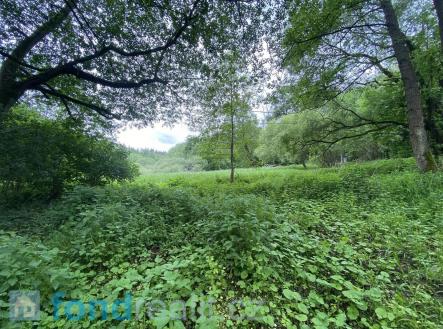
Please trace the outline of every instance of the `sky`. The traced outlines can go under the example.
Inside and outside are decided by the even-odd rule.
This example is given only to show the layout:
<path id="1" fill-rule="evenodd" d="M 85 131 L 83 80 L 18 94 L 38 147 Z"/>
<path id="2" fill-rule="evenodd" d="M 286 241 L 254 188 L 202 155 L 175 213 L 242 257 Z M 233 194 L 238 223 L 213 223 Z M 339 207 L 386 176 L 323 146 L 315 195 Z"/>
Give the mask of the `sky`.
<path id="1" fill-rule="evenodd" d="M 127 146 L 138 149 L 153 149 L 159 151 L 167 151 L 177 144 L 185 141 L 187 136 L 193 134 L 186 125 L 182 123 L 178 124 L 171 128 L 163 126 L 163 123 L 158 123 L 151 127 L 141 128 L 129 127 L 125 127 L 118 132 L 117 137 L 118 142 Z"/>

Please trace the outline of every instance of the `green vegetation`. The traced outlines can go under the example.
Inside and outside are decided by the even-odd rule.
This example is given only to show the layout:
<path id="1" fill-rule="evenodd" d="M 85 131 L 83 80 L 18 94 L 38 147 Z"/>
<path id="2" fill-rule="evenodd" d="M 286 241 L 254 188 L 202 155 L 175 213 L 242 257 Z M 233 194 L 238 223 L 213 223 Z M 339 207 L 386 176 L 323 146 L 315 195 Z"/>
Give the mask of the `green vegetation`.
<path id="1" fill-rule="evenodd" d="M 443 320 L 443 16 L 443 1 L 385 0 L 142 0 L 1 0 L 0 9 L 0 328 L 110 328 L 199 329 L 224 328 L 353 329 L 442 329 Z M 171 126 L 181 121 L 198 133 L 167 152 L 128 149 L 116 143 L 118 128 L 154 126 L 161 121 Z M 152 134 L 167 143 L 175 142 L 175 136 Z"/>
<path id="2" fill-rule="evenodd" d="M 443 38 L 437 38 L 443 34 L 443 12 L 438 12 L 435 18 L 431 2 L 395 1 L 388 0 L 370 1 L 347 0 L 343 1 L 331 0 L 327 1 L 294 1 L 289 18 L 290 28 L 286 30 L 284 42 L 287 52 L 284 60 L 294 77 L 291 87 L 298 103 L 304 108 L 320 107 L 325 102 L 334 101 L 338 96 L 351 89 L 358 90 L 363 86 L 375 86 L 380 83 L 380 77 L 387 80 L 381 84 L 397 84 L 402 93 L 402 104 L 405 109 L 411 148 L 420 170 L 427 171 L 435 169 L 431 145 L 434 138 L 440 139 L 441 135 L 437 127 L 435 111 L 441 113 L 438 104 L 442 98 L 430 91 L 442 88 L 442 60 Z M 379 130 L 384 129 L 384 124 L 380 122 L 370 128 Z M 436 63 L 434 74 L 430 72 L 431 62 Z M 415 31 L 409 34 L 405 32 L 411 28 Z M 361 123 L 367 121 L 360 117 Z M 371 70 L 377 74 L 367 73 Z"/>
<path id="3" fill-rule="evenodd" d="M 4 121 L 0 123 L 0 192 L 2 196 L 1 202 L 14 202 L 18 204 L 37 199 L 42 200 L 60 197 L 65 188 L 78 184 L 84 184 L 93 186 L 100 185 L 113 181 L 120 181 L 134 178 L 138 173 L 136 166 L 128 160 L 128 154 L 124 148 L 110 141 L 104 136 L 98 132 L 93 133 L 73 120 L 52 120 L 44 117 L 38 113 L 23 107 L 13 110 Z"/>
<path id="4" fill-rule="evenodd" d="M 276 101 L 277 109 L 266 125 L 262 130 L 256 153 L 263 162 L 269 164 L 284 164 L 305 163 L 309 161 L 325 166 L 330 166 L 342 162 L 344 157 L 350 161 L 364 161 L 385 158 L 408 157 L 412 155 L 408 143 L 408 136 L 405 118 L 405 111 L 398 85 L 394 84 L 389 84 L 377 87 L 366 87 L 344 93 L 334 101 L 321 106 L 313 110 L 308 110 L 287 114 L 281 113 L 283 107 L 294 102 L 290 99 Z M 292 94 L 287 90 L 280 90 L 284 97 L 288 97 Z"/>
<path id="5" fill-rule="evenodd" d="M 421 174 L 416 171 L 412 160 L 391 160 L 345 166 L 341 168 L 304 170 L 297 168 L 239 170 L 235 184 L 229 183 L 226 173 L 216 172 L 186 175 L 165 174 L 140 178 L 136 182 L 103 187 L 78 187 L 48 207 L 1 211 L 1 277 L 0 296 L 4 301 L 9 290 L 40 289 L 42 296 L 42 310 L 39 328 L 76 327 L 107 328 L 114 326 L 133 328 L 253 328 L 267 327 L 304 328 L 438 328 L 443 320 L 441 285 L 443 274 L 442 242 L 443 178 L 441 173 Z M 83 301 L 102 299 L 111 302 L 131 292 L 134 312 L 136 298 L 164 301 L 167 308 L 135 320 L 135 314 L 127 321 L 112 320 L 110 308 L 107 319 L 68 321 L 62 310 L 58 320 L 54 320 L 50 296 L 55 290 L 67 292 L 64 300 L 79 299 Z M 3 303 L 2 328 L 12 328 L 16 324 L 7 321 L 7 303 Z M 181 320 L 180 305 L 169 304 L 178 300 L 186 302 L 186 319 Z M 213 313 L 204 313 L 201 308 L 210 300 Z"/>
<path id="6" fill-rule="evenodd" d="M 204 170 L 204 161 L 196 155 L 185 152 L 186 144 L 178 144 L 167 152 L 162 152 L 148 149 L 142 150 L 130 150 L 130 160 L 137 164 L 142 175 L 143 175 L 161 172 L 171 172 L 194 171 Z"/>

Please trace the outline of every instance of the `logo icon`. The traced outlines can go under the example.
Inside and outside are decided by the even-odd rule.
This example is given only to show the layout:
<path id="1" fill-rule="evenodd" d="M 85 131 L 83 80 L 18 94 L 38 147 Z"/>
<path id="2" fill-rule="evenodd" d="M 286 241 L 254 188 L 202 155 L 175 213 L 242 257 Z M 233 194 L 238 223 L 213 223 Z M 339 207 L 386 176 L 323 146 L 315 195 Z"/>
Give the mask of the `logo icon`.
<path id="1" fill-rule="evenodd" d="M 9 314 L 10 320 L 15 321 L 35 321 L 40 319 L 40 295 L 39 291 L 9 291 Z"/>

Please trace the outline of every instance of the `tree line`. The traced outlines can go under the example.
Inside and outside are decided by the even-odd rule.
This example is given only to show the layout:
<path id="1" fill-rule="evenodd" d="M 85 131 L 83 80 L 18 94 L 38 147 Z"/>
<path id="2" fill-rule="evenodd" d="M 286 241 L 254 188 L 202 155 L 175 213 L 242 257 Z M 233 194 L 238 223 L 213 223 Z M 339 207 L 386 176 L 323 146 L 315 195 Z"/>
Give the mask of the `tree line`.
<path id="1" fill-rule="evenodd" d="M 305 163 L 312 158 L 326 164 L 337 162 L 336 157 L 351 159 L 413 155 L 420 171 L 436 170 L 443 141 L 442 125 L 443 51 L 443 13 L 441 1 L 384 0 L 266 1 L 223 0 L 153 1 L 142 2 L 62 0 L 48 2 L 43 0 L 8 0 L 0 2 L 0 121 L 6 141 L 18 150 L 23 136 L 15 135 L 28 120 L 21 113 L 28 111 L 34 126 L 47 125 L 49 131 L 59 131 L 60 124 L 66 132 L 63 146 L 47 148 L 49 153 L 60 148 L 67 150 L 83 138 L 105 141 L 117 126 L 130 121 L 145 126 L 161 119 L 171 123 L 185 117 L 201 135 L 188 146 L 204 156 L 210 168 L 230 166 L 233 181 L 235 167 L 271 163 Z M 273 94 L 267 98 L 271 111 L 264 121 L 253 114 L 262 92 L 270 89 Z M 83 170 L 76 169 L 76 174 L 62 174 L 77 181 L 99 182 L 103 179 L 87 179 Z M 21 166 L 26 157 L 7 158 L 6 150 L 1 157 L 6 169 L 9 159 L 15 159 L 15 166 Z M 54 182 L 54 196 L 60 189 Z M 37 177 L 30 168 L 28 177 Z M 11 180 L 17 187 L 18 177 Z"/>

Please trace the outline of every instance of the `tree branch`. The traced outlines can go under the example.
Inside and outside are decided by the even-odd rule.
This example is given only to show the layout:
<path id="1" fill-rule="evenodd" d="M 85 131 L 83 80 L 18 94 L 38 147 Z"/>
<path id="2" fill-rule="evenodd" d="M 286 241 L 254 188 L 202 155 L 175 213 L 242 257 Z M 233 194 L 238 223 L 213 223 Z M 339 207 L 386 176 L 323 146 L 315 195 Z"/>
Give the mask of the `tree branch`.
<path id="1" fill-rule="evenodd" d="M 20 84 L 21 90 L 33 89 L 37 86 L 45 83 L 56 77 L 63 75 L 73 75 L 81 79 L 106 86 L 113 88 L 137 88 L 150 83 L 160 83 L 165 84 L 168 82 L 157 77 L 157 72 L 164 55 L 164 52 L 176 44 L 178 40 L 187 28 L 197 16 L 195 15 L 196 7 L 201 0 L 196 0 L 193 6 L 189 12 L 184 18 L 183 23 L 169 39 L 163 45 L 145 50 L 127 51 L 114 45 L 105 46 L 92 54 L 82 57 L 49 69 L 39 74 L 34 75 Z M 111 81 L 95 76 L 76 67 L 76 65 L 91 61 L 107 54 L 109 52 L 114 52 L 124 57 L 131 57 L 146 56 L 158 52 L 162 53 L 156 67 L 155 73 L 153 78 L 144 79 L 139 81 Z"/>
<path id="2" fill-rule="evenodd" d="M 70 8 L 69 5 L 65 5 L 61 10 L 54 14 L 49 16 L 48 20 L 37 28 L 32 34 L 20 41 L 11 54 L 2 53 L 8 58 L 1 64 L 0 75 L 0 80 L 5 81 L 11 80 L 15 77 L 20 66 L 29 66 L 24 63 L 24 59 L 34 46 L 46 37 L 50 33 L 54 31 L 68 16 L 70 12 Z M 79 0 L 66 0 L 74 3 Z"/>
<path id="3" fill-rule="evenodd" d="M 294 40 L 291 45 L 286 55 L 284 56 L 283 63 L 285 63 L 288 57 L 289 57 L 293 50 L 295 46 L 301 44 L 320 39 L 324 37 L 348 31 L 352 31 L 353 29 L 366 28 L 372 27 L 381 26 L 385 27 L 387 25 L 383 23 L 365 24 L 357 24 L 358 22 L 357 20 L 354 24 L 347 26 L 345 26 L 335 30 L 318 34 L 308 38 L 300 40 Z"/>
<path id="4" fill-rule="evenodd" d="M 43 69 L 37 67 L 20 60 L 12 55 L 0 49 L 0 55 L 8 59 L 9 59 L 19 65 L 36 71 L 43 71 Z"/>
<path id="5" fill-rule="evenodd" d="M 167 84 L 167 81 L 156 77 L 152 78 L 143 79 L 137 82 L 124 80 L 118 81 L 112 81 L 102 78 L 81 70 L 76 67 L 72 67 L 65 70 L 62 74 L 73 75 L 83 80 L 95 83 L 101 85 L 113 88 L 127 89 L 136 88 L 140 87 L 144 85 L 155 83 Z"/>
<path id="6" fill-rule="evenodd" d="M 394 78 L 398 79 L 395 75 L 381 64 L 383 62 L 389 59 L 392 59 L 396 57 L 393 55 L 380 59 L 374 56 L 367 54 L 359 52 L 357 53 L 350 53 L 343 49 L 335 45 L 333 45 L 327 42 L 326 44 L 330 47 L 335 49 L 342 53 L 345 56 L 349 58 L 363 58 L 368 59 L 371 64 L 376 67 L 385 75 L 389 78 L 394 80 Z"/>
<path id="7" fill-rule="evenodd" d="M 57 27 L 66 19 L 69 14 L 71 10 L 69 5 L 65 5 L 60 11 L 50 16 L 48 20 L 40 26 L 29 36 L 23 39 L 12 52 L 11 56 L 21 61 L 29 52 L 32 48 L 50 33 Z M 71 1 L 72 4 L 75 4 L 78 0 L 67 0 L 68 2 Z"/>
<path id="8" fill-rule="evenodd" d="M 331 146 L 332 146 L 339 142 L 343 140 L 355 138 L 364 136 L 374 132 L 380 131 L 388 128 L 392 126 L 389 125 L 385 125 L 387 126 L 383 126 L 372 129 L 367 130 L 361 133 L 356 134 L 352 135 L 348 135 L 340 137 L 334 140 L 328 141 L 329 140 L 319 139 L 314 139 L 310 140 L 305 143 L 305 146 L 307 146 L 319 143 L 322 144 L 327 144 Z"/>
<path id="9" fill-rule="evenodd" d="M 71 111 L 68 103 L 66 99 L 64 98 L 60 98 L 60 99 L 65 107 L 67 112 L 70 117 L 74 119 L 74 117 Z M 45 86 L 49 89 L 55 93 L 57 92 L 53 87 L 48 84 L 44 84 L 44 86 Z M 49 98 L 49 97 L 45 92 L 41 90 L 41 91 L 45 96 Z"/>
<path id="10" fill-rule="evenodd" d="M 104 117 L 108 119 L 120 119 L 120 116 L 118 115 L 113 114 L 108 110 L 102 107 L 80 100 L 64 94 L 59 91 L 58 91 L 53 88 L 49 89 L 45 88 L 40 85 L 33 87 L 33 89 L 52 96 L 60 99 L 66 101 L 79 105 L 86 107 L 93 110 Z"/>
<path id="11" fill-rule="evenodd" d="M 80 27 L 85 33 L 86 36 L 90 42 L 94 49 L 95 47 L 94 41 L 90 37 L 88 32 L 84 27 L 82 22 L 76 13 L 74 9 L 74 7 L 78 9 L 78 8 L 75 3 L 73 4 L 72 5 L 69 1 L 71 0 L 64 0 L 67 6 L 68 6 L 72 13 L 75 19 L 78 23 Z M 93 31 L 92 33 L 94 34 Z M 86 23 L 87 25 L 87 22 Z"/>
<path id="12" fill-rule="evenodd" d="M 359 119 L 363 121 L 367 122 L 370 124 L 378 125 L 383 124 L 388 124 L 400 126 L 406 128 L 407 128 L 407 124 L 396 121 L 390 120 L 376 121 L 362 116 L 353 110 L 345 106 L 336 100 L 335 99 L 331 101 L 338 106 L 340 108 L 348 112 L 349 112 Z"/>

